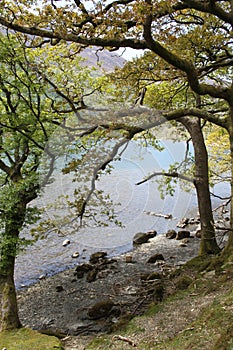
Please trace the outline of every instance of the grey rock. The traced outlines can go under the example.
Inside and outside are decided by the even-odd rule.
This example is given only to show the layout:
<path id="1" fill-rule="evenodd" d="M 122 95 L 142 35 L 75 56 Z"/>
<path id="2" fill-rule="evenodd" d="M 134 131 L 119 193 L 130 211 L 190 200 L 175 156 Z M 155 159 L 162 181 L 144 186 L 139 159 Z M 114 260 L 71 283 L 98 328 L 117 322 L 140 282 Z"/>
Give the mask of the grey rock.
<path id="1" fill-rule="evenodd" d="M 174 230 L 168 230 L 166 234 L 166 237 L 169 239 L 175 239 L 177 234 L 178 233 Z"/>
<path id="2" fill-rule="evenodd" d="M 155 254 L 148 259 L 147 262 L 148 263 L 154 263 L 158 261 L 162 261 L 160 260 L 164 261 L 165 260 L 163 255 L 159 253 L 158 253 L 156 254 Z"/>
<path id="3" fill-rule="evenodd" d="M 105 317 L 107 317 L 110 315 L 113 308 L 115 304 L 114 303 L 112 300 L 106 300 L 98 302 L 91 307 L 90 307 L 88 311 L 88 315 L 90 319 L 97 319 Z"/>
<path id="4" fill-rule="evenodd" d="M 133 239 L 133 244 L 136 245 L 144 244 L 144 243 L 148 242 L 149 239 L 154 237 L 158 234 L 157 233 L 156 231 L 151 231 L 144 233 L 140 232 L 136 234 L 135 235 Z"/>
<path id="5" fill-rule="evenodd" d="M 189 238 L 190 236 L 190 231 L 180 230 L 182 231 L 178 231 L 177 234 L 176 238 L 177 240 L 181 240 L 185 238 Z"/>
<path id="6" fill-rule="evenodd" d="M 107 255 L 107 253 L 105 252 L 96 252 L 92 254 L 91 255 L 89 260 L 91 264 L 95 264 L 98 263 L 100 259 L 105 259 Z"/>

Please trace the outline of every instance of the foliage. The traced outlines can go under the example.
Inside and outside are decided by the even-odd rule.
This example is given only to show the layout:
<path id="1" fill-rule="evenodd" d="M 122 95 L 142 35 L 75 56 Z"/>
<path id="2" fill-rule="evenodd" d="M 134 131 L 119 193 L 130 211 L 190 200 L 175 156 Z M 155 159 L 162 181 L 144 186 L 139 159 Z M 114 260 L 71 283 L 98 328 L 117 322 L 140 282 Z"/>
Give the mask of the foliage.
<path id="1" fill-rule="evenodd" d="M 210 171 L 211 181 L 214 183 L 224 181 L 230 181 L 230 159 L 229 142 L 229 138 L 227 133 L 224 129 L 217 127 L 212 126 L 208 133 L 206 142 L 208 150 L 210 163 Z"/>

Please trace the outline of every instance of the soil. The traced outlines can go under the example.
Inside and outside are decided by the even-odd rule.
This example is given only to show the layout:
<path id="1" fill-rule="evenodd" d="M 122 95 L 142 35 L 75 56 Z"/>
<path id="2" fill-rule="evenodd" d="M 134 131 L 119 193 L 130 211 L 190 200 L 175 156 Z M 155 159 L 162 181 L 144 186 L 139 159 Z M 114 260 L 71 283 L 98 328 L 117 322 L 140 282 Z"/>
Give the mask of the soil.
<path id="1" fill-rule="evenodd" d="M 112 259 L 104 258 L 91 267 L 98 272 L 94 281 L 87 283 L 87 273 L 81 278 L 77 278 L 74 268 L 42 280 L 26 289 L 21 290 L 18 295 L 19 313 L 23 326 L 54 334 L 62 338 L 66 350 L 85 349 L 85 343 L 89 342 L 91 338 L 98 333 L 110 331 L 125 319 L 129 319 L 144 312 L 147 305 L 154 301 L 162 299 L 163 288 L 161 286 L 160 276 L 164 276 L 174 269 L 198 254 L 199 239 L 195 237 L 183 240 L 167 239 L 163 234 L 151 239 L 146 243 L 136 247 L 131 252 Z M 148 259 L 156 254 L 162 254 L 164 258 L 153 263 L 147 263 Z M 147 277 L 153 273 L 153 277 Z M 133 259 L 130 263 L 126 261 Z M 153 284 L 153 293 L 151 287 Z"/>

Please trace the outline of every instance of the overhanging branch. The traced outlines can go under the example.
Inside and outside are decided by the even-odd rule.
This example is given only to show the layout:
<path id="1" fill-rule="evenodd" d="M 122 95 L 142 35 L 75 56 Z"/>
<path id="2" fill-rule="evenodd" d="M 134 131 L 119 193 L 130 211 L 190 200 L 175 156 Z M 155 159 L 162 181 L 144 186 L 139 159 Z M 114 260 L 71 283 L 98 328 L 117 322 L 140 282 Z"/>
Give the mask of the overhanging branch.
<path id="1" fill-rule="evenodd" d="M 184 180 L 190 182 L 194 184 L 195 179 L 193 178 L 188 177 L 184 175 L 180 174 L 176 172 L 169 173 L 165 172 L 155 172 L 136 184 L 136 185 L 140 185 L 150 180 L 154 177 L 159 176 L 165 176 L 174 178 L 178 178 L 182 180 Z"/>

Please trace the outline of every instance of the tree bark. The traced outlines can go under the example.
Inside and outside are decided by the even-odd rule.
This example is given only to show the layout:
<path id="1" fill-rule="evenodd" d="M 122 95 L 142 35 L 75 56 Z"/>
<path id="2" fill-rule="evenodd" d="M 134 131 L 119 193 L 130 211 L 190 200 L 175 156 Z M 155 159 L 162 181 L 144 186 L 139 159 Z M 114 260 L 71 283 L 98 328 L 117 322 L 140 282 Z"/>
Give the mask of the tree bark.
<path id="1" fill-rule="evenodd" d="M 215 234 L 213 214 L 209 188 L 208 169 L 208 156 L 199 119 L 191 117 L 193 118 L 181 118 L 180 120 L 190 133 L 192 140 L 194 148 L 195 162 L 195 180 L 194 182 L 197 194 L 199 212 L 200 216 L 201 226 L 201 240 L 199 253 L 200 255 L 209 254 L 217 254 L 220 250 L 216 240 Z"/>
<path id="2" fill-rule="evenodd" d="M 19 232 L 12 227 L 11 233 L 10 231 L 10 227 L 8 227 L 5 232 L 2 238 L 1 251 L 0 276 L 0 331 L 9 330 L 17 328 L 21 326 L 18 315 L 18 310 L 17 303 L 15 286 L 14 281 L 14 271 L 15 259 L 17 244 L 18 236 Z"/>
<path id="3" fill-rule="evenodd" d="M 21 327 L 21 324 L 19 319 L 15 285 L 14 282 L 14 273 L 15 259 L 17 251 L 19 240 L 19 233 L 22 226 L 25 218 L 26 208 L 26 204 L 22 196 L 21 199 L 19 198 L 17 203 L 11 208 L 6 217 L 6 221 L 4 233 L 2 235 L 1 239 L 2 239 L 0 247 L 1 251 L 0 270 L 0 331 L 15 329 Z"/>
<path id="4" fill-rule="evenodd" d="M 230 111 L 228 119 L 228 127 L 227 129 L 229 134 L 230 148 L 231 168 L 230 167 L 231 175 L 231 181 L 230 185 L 231 189 L 231 194 L 230 213 L 230 226 L 231 230 L 233 229 L 233 106 L 230 106 Z M 227 244 L 224 250 L 223 254 L 225 258 L 233 257 L 233 231 L 231 231 L 229 231 L 228 240 Z"/>

